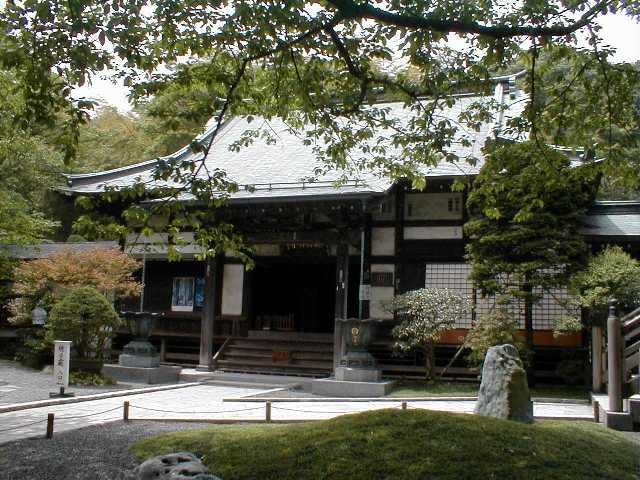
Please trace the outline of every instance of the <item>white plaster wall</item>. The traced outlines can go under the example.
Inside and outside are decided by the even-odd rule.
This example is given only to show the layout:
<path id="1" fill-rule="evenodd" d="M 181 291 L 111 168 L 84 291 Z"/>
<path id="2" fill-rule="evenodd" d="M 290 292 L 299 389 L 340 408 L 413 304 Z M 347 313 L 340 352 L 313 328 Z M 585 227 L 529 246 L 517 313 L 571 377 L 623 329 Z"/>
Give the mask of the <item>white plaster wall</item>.
<path id="1" fill-rule="evenodd" d="M 280 249 L 279 245 L 275 244 L 257 244 L 253 245 L 256 256 L 280 256 Z"/>
<path id="2" fill-rule="evenodd" d="M 372 255 L 377 256 L 390 256 L 395 254 L 395 229 L 392 227 L 384 228 L 372 228 L 372 236 L 371 240 L 372 244 Z"/>
<path id="3" fill-rule="evenodd" d="M 244 265 L 240 264 L 225 264 L 223 274 L 222 297 L 222 315 L 242 315 L 243 284 L 244 276 Z"/>
<path id="4" fill-rule="evenodd" d="M 440 239 L 463 239 L 463 233 L 462 226 L 432 226 L 428 227 L 404 227 L 404 238 L 407 240 Z"/>
<path id="5" fill-rule="evenodd" d="M 370 268 L 371 272 L 390 272 L 394 273 L 395 271 L 395 265 L 393 264 L 371 264 Z"/>
<path id="6" fill-rule="evenodd" d="M 405 215 L 407 219 L 418 220 L 437 220 L 462 219 L 463 210 L 462 193 L 452 192 L 450 193 L 417 193 L 407 194 L 405 206 Z M 452 210 L 449 210 L 449 200 L 452 200 Z M 411 210 L 411 215 L 408 214 Z"/>
<path id="7" fill-rule="evenodd" d="M 383 302 L 386 302 L 390 300 L 394 297 L 394 287 L 371 287 L 370 314 L 370 318 L 375 318 L 388 319 L 393 318 L 393 315 L 385 310 L 382 306 Z"/>

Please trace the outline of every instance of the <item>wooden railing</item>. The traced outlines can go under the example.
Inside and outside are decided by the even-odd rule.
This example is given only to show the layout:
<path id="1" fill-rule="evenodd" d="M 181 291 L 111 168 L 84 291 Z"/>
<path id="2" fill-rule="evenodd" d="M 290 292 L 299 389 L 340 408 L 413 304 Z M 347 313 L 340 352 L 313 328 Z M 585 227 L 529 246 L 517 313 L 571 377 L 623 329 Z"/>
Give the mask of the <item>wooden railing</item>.
<path id="1" fill-rule="evenodd" d="M 640 308 L 639 308 L 621 318 L 621 326 L 623 338 L 623 351 L 622 355 L 623 359 L 624 379 L 629 379 L 633 373 L 639 373 L 640 357 Z"/>
<path id="2" fill-rule="evenodd" d="M 228 336 L 221 346 L 217 351 L 213 357 L 212 359 L 211 366 L 212 370 L 216 370 L 218 360 L 220 359 L 224 352 L 226 348 L 232 339 L 233 338 L 232 336 Z"/>

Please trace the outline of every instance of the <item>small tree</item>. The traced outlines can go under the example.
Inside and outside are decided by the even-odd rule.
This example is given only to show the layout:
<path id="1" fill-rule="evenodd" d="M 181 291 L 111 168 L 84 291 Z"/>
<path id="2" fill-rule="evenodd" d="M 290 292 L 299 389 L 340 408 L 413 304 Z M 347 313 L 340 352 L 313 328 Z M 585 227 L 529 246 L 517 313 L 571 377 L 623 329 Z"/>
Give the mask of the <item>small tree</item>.
<path id="1" fill-rule="evenodd" d="M 640 306 L 640 262 L 634 259 L 619 246 L 612 246 L 606 248 L 590 260 L 586 269 L 572 277 L 571 287 L 577 294 L 580 305 L 588 309 L 592 313 L 592 317 L 604 318 L 606 314 L 606 309 L 611 299 L 615 299 L 622 310 L 628 312 Z"/>
<path id="2" fill-rule="evenodd" d="M 115 248 L 98 248 L 84 251 L 65 250 L 45 258 L 22 262 L 15 270 L 14 275 L 15 283 L 12 292 L 19 298 L 11 304 L 14 323 L 30 322 L 30 312 L 38 303 L 48 310 L 69 290 L 84 286 L 91 286 L 110 299 L 115 300 L 138 296 L 142 285 L 132 276 L 139 268 L 139 262 Z"/>
<path id="3" fill-rule="evenodd" d="M 397 314 L 401 321 L 391 332 L 396 341 L 395 347 L 403 351 L 418 349 L 424 353 L 425 359 L 425 376 L 427 380 L 433 378 L 435 363 L 435 345 L 442 333 L 453 328 L 456 321 L 468 311 L 467 302 L 457 293 L 448 289 L 423 288 L 411 291 L 395 297 L 387 306 L 388 310 Z"/>
<path id="4" fill-rule="evenodd" d="M 530 352 L 525 342 L 518 335 L 519 323 L 506 304 L 500 304 L 491 312 L 481 316 L 480 318 L 469 332 L 464 345 L 471 350 L 466 360 L 471 366 L 478 367 L 483 364 L 487 352 L 490 347 L 503 344 L 512 344 L 517 348 L 524 363 L 527 363 Z"/>
<path id="5" fill-rule="evenodd" d="M 43 346 L 49 347 L 56 340 L 71 340 L 74 349 L 80 358 L 90 358 L 93 353 L 96 358 L 101 358 L 107 341 L 114 335 L 114 330 L 121 324 L 121 320 L 106 297 L 93 287 L 81 287 L 70 291 L 59 301 L 53 307 L 46 328 Z"/>

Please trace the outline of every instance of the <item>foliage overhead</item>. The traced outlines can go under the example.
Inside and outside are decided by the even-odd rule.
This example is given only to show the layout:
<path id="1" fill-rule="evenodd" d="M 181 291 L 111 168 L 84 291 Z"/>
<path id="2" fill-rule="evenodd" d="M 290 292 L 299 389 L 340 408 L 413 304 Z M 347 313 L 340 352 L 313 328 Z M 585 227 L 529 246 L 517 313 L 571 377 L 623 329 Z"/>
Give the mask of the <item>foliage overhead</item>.
<path id="1" fill-rule="evenodd" d="M 385 307 L 391 312 L 396 313 L 401 323 L 393 328 L 392 335 L 395 340 L 394 346 L 402 351 L 409 351 L 415 349 L 422 350 L 425 356 L 425 375 L 427 379 L 432 378 L 435 366 L 434 347 L 444 332 L 454 328 L 457 321 L 468 312 L 467 301 L 457 293 L 448 289 L 423 288 L 404 293 L 393 298 Z"/>
<path id="2" fill-rule="evenodd" d="M 121 299 L 138 296 L 142 285 L 132 276 L 139 268 L 138 262 L 118 249 L 98 248 L 84 251 L 64 250 L 45 258 L 22 262 L 15 270 L 13 292 L 19 298 L 12 303 L 13 322 L 30 322 L 30 312 L 38 303 L 48 310 L 69 290 L 87 286 L 95 289 L 112 299 Z"/>
<path id="3" fill-rule="evenodd" d="M 213 134 L 205 145 L 194 141 L 191 149 L 207 153 L 229 115 L 280 116 L 311 144 L 324 145 L 315 152 L 328 169 L 344 168 L 349 172 L 371 167 L 388 176 L 411 178 L 416 186 L 425 185 L 417 168 L 457 159 L 448 151 L 458 128 L 478 129 L 479 120 L 495 115 L 495 105 L 475 105 L 455 124 L 433 115 L 437 107 L 454 103 L 452 94 L 473 90 L 490 93 L 488 78 L 521 58 L 522 46 L 527 44 L 525 86 L 532 99 L 523 118 L 510 123 L 509 129 L 545 139 L 551 136 L 577 147 L 593 148 L 597 145 L 613 168 L 629 162 L 620 140 L 637 128 L 637 69 L 608 63 L 611 52 L 599 39 L 598 17 L 611 12 L 640 18 L 638 4 L 621 0 L 516 2 L 508 4 L 479 1 L 460 2 L 408 0 L 380 3 L 345 0 L 312 1 L 204 0 L 177 2 L 170 0 L 33 0 L 7 3 L 0 15 L 0 67 L 11 71 L 16 81 L 12 91 L 26 100 L 16 125 L 51 124 L 62 114 L 65 121 L 57 131 L 67 161 L 74 157 L 79 124 L 85 121 L 93 102 L 72 96 L 73 87 L 86 83 L 94 74 L 112 68 L 138 99 L 170 90 L 177 93 L 196 84 L 201 94 L 188 108 L 168 106 L 169 117 L 215 115 Z M 184 163 L 158 166 L 157 177 L 186 183 L 177 191 L 154 193 L 170 200 L 187 191 L 212 208 L 218 206 L 211 192 L 238 188 L 219 171 L 203 181 L 194 174 L 203 171 L 200 159 Z M 402 99 L 409 108 L 420 114 L 417 120 L 405 126 L 389 116 L 384 106 L 372 104 L 381 92 Z M 543 82 L 545 72 L 537 69 L 541 55 L 554 50 L 555 63 L 564 62 L 565 69 L 556 82 Z M 164 225 L 160 229 L 197 228 L 202 219 L 188 217 L 181 225 Z M 123 195 L 130 201 L 150 196 L 141 184 Z M 147 229 L 154 212 L 140 213 L 134 212 Z M 394 132 L 390 143 L 378 137 L 382 126 Z M 446 41 L 452 33 L 465 44 L 457 49 Z M 412 75 L 395 74 L 397 64 L 410 67 Z M 246 142 L 266 132 L 248 131 Z M 577 119 L 570 131 L 565 128 L 568 119 Z M 593 77 L 586 84 L 582 74 L 588 70 Z M 165 209 L 168 201 L 149 208 Z M 216 238 L 227 235 L 224 224 Z M 212 245 L 205 234 L 198 241 Z M 206 253 L 215 255 L 220 250 L 212 247 Z M 585 96 L 576 102 L 576 91 Z"/>
<path id="4" fill-rule="evenodd" d="M 470 277 L 484 294 L 506 293 L 531 299 L 533 288 L 546 290 L 565 285 L 568 278 L 586 262 L 587 248 L 583 237 L 579 234 L 580 220 L 593 200 L 599 177 L 594 167 L 572 168 L 568 156 L 531 141 L 513 144 L 490 150 L 485 163 L 475 181 L 467 201 L 469 219 L 464 227 L 469 239 L 467 247 L 467 258 L 472 267 Z"/>
<path id="5" fill-rule="evenodd" d="M 104 295 L 94 288 L 86 286 L 72 289 L 60 300 L 55 303 L 51 311 L 45 327 L 44 344 L 53 345 L 54 340 L 72 340 L 72 347 L 79 357 L 84 358 L 96 357 L 101 359 L 108 340 L 115 335 L 115 329 L 121 324 L 121 320 L 110 303 Z"/>

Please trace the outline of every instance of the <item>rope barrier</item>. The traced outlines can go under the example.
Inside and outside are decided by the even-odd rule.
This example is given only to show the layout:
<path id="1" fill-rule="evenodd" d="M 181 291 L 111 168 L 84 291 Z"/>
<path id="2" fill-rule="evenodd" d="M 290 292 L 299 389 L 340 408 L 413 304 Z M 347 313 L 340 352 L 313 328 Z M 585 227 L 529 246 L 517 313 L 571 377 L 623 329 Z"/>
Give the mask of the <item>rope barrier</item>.
<path id="1" fill-rule="evenodd" d="M 186 412 L 160 409 L 156 409 L 148 407 L 144 407 L 130 404 L 130 408 L 139 408 L 137 409 L 152 411 L 164 413 L 189 414 L 213 414 L 234 413 L 248 411 L 257 410 L 261 410 L 264 408 L 262 406 L 256 407 L 233 410 L 211 411 L 198 411 Z"/>
<path id="2" fill-rule="evenodd" d="M 272 405 L 272 408 L 281 410 L 297 412 L 304 413 L 331 413 L 335 414 L 358 413 L 368 410 L 360 410 L 338 411 L 329 411 L 325 410 L 319 411 L 294 409 Z"/>
<path id="3" fill-rule="evenodd" d="M 0 433 L 16 430 L 34 425 L 41 423 L 43 423 L 47 421 L 47 419 L 42 419 L 44 420 L 40 420 L 33 422 L 17 426 L 4 429 L 0 430 Z"/>
<path id="4" fill-rule="evenodd" d="M 57 420 L 75 419 L 80 418 L 85 418 L 111 412 L 123 408 L 120 406 L 118 406 L 111 409 L 99 412 L 92 413 L 83 415 L 70 416 L 60 417 L 56 417 Z"/>

